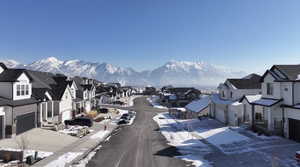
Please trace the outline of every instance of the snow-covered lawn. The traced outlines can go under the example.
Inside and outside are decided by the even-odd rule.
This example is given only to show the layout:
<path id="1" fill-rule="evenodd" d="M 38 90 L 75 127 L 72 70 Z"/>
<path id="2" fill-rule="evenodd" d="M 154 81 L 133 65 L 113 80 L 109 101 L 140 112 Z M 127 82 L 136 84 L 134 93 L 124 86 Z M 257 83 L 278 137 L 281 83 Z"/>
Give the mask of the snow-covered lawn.
<path id="1" fill-rule="evenodd" d="M 155 108 L 164 109 L 169 109 L 166 107 L 161 105 L 157 102 L 159 99 L 159 97 L 157 96 L 150 96 L 152 97 L 148 98 L 147 99 L 151 105 Z"/>
<path id="2" fill-rule="evenodd" d="M 160 128 L 161 132 L 167 140 L 169 145 L 174 146 L 175 146 L 182 155 L 177 157 L 179 158 L 186 161 L 190 162 L 197 167 L 206 167 L 211 166 L 210 163 L 203 159 L 204 155 L 210 152 L 210 150 L 208 146 L 200 141 L 200 140 L 196 138 L 187 131 L 183 130 L 181 125 L 177 123 L 174 119 L 170 118 L 167 113 L 163 113 L 157 115 L 152 119 L 157 122 Z"/>
<path id="3" fill-rule="evenodd" d="M 83 154 L 84 153 L 78 152 L 69 152 L 67 153 L 66 153 L 61 156 L 57 159 L 46 165 L 45 167 L 65 167 L 65 165 L 69 163 L 79 156 Z"/>
<path id="4" fill-rule="evenodd" d="M 106 131 L 100 131 L 96 133 L 91 136 L 90 135 L 90 139 L 102 139 L 107 136 L 110 132 L 109 130 L 104 130 Z"/>
<path id="5" fill-rule="evenodd" d="M 200 137 L 206 140 L 210 143 L 218 147 L 222 146 L 220 145 L 235 143 L 233 142 L 238 142 L 250 140 L 251 139 L 238 133 L 229 129 L 229 127 L 223 127 L 221 128 L 214 129 L 208 130 L 201 130 L 201 129 L 198 131 L 203 131 L 197 133 Z"/>

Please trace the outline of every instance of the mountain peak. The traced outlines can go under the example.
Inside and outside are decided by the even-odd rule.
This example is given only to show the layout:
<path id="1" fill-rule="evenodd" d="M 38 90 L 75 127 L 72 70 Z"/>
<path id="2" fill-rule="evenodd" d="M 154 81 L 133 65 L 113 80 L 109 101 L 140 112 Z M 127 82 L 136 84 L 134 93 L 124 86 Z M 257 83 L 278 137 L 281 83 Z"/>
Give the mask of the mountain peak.
<path id="1" fill-rule="evenodd" d="M 54 57 L 50 57 L 34 62 L 28 65 L 23 65 L 11 59 L 3 62 L 11 68 L 25 68 L 33 70 L 64 74 L 70 76 L 81 76 L 98 79 L 98 80 L 106 82 L 118 82 L 129 85 L 150 85 L 161 86 L 165 85 L 196 86 L 215 86 L 222 82 L 227 78 L 232 77 L 240 77 L 245 75 L 245 73 L 240 71 L 235 71 L 231 69 L 220 67 L 216 65 L 203 62 L 179 61 L 170 61 L 163 65 L 152 70 L 146 71 L 138 72 L 131 68 L 123 68 L 107 63 L 95 63 L 78 60 L 72 60 L 62 61 Z"/>

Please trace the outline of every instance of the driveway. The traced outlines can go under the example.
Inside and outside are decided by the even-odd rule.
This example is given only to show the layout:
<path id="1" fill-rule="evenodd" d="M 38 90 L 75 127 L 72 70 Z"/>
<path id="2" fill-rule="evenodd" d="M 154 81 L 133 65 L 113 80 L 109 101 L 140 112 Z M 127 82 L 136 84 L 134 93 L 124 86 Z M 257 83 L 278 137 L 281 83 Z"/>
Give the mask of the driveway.
<path id="1" fill-rule="evenodd" d="M 5 148 L 9 148 L 18 149 L 19 147 L 18 148 L 17 139 L 19 142 L 21 138 L 25 139 L 26 143 L 27 143 L 28 147 L 27 149 L 36 150 L 40 151 L 55 152 L 69 145 L 77 140 L 78 140 L 78 138 L 63 134 L 61 134 L 57 132 L 49 130 L 45 130 L 40 128 L 35 128 L 33 129 L 28 131 L 20 135 L 19 135 L 15 138 L 6 139 L 0 140 L 0 147 Z"/>
<path id="2" fill-rule="evenodd" d="M 87 166 L 90 167 L 97 167 L 101 166 L 110 167 L 182 167 L 188 165 L 183 161 L 173 157 L 177 155 L 180 155 L 175 148 L 170 146 L 166 144 L 167 142 L 160 132 L 159 132 L 157 124 L 152 119 L 158 112 L 167 111 L 165 110 L 152 108 L 144 96 L 136 99 L 135 100 L 135 104 L 133 108 L 137 113 L 136 121 L 133 125 L 124 127 L 118 131 L 111 137 L 109 142 L 104 143 L 99 151 L 89 163 Z"/>

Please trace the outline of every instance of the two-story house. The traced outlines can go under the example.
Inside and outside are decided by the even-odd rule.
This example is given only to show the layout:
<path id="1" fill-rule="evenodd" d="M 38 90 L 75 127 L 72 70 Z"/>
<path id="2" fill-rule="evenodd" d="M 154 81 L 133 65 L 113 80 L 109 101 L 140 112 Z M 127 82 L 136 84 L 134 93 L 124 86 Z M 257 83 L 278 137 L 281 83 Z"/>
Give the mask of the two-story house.
<path id="1" fill-rule="evenodd" d="M 243 78 L 233 79 L 228 79 L 223 83 L 218 86 L 218 94 L 211 95 L 210 116 L 214 118 L 223 123 L 233 125 L 235 126 L 240 124 L 243 122 L 244 114 L 241 110 L 242 105 L 239 102 L 242 97 L 246 95 L 255 95 L 261 93 L 261 84 L 260 82 L 261 76 L 255 74 L 251 74 Z"/>
<path id="2" fill-rule="evenodd" d="M 295 140 L 300 141 L 300 134 L 296 132 L 300 131 L 300 110 L 299 106 L 300 100 L 300 84 L 299 79 L 300 69 L 300 65 L 274 65 L 271 69 L 266 71 L 261 80 L 262 84 L 262 96 L 245 96 L 242 102 L 248 106 L 248 110 L 250 117 L 250 124 L 254 130 L 266 133 L 271 134 L 283 135 L 291 139 Z"/>
<path id="3" fill-rule="evenodd" d="M 27 70 L 27 72 L 32 79 L 33 95 L 34 98 L 39 101 L 38 106 L 38 116 L 37 118 L 40 126 L 47 126 L 53 124 L 60 124 L 67 120 L 72 119 L 74 114 L 72 113 L 73 109 L 73 99 L 74 93 L 73 93 L 66 76 L 58 74 L 54 74 L 45 72 Z"/>
<path id="4" fill-rule="evenodd" d="M 37 118 L 36 120 L 37 112 L 37 105 L 38 101 L 32 98 L 32 79 L 24 69 L 9 69 L 2 63 L 0 63 L 0 138 L 9 137 L 20 134 L 33 128 L 37 127 Z"/>
<path id="5" fill-rule="evenodd" d="M 76 102 L 78 105 L 79 103 L 83 110 L 83 112 L 87 112 L 91 111 L 92 108 L 96 107 L 96 98 L 95 100 L 96 94 L 96 88 L 94 84 L 94 80 L 80 77 L 76 77 L 72 78 L 77 86 L 77 88 L 76 95 L 78 100 Z"/>

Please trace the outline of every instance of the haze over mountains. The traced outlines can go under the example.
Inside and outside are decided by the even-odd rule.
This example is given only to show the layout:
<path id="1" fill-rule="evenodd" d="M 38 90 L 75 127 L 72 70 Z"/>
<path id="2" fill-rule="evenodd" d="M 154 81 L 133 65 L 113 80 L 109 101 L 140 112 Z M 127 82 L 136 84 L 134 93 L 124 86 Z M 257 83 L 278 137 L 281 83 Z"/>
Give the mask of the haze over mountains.
<path id="1" fill-rule="evenodd" d="M 139 72 L 131 68 L 125 68 L 106 63 L 94 63 L 78 60 L 72 60 L 62 61 L 54 57 L 50 57 L 45 59 L 39 60 L 29 64 L 23 64 L 14 60 L 7 60 L 1 61 L 11 68 L 24 68 L 34 70 L 56 73 L 61 73 L 70 76 L 83 76 L 97 79 L 104 82 L 119 82 L 125 85 L 134 85 L 139 86 L 150 85 L 157 86 L 170 85 L 168 84 L 179 86 L 199 86 L 203 87 L 208 86 L 215 86 L 224 81 L 227 77 L 241 77 L 247 74 L 242 71 L 236 71 L 226 68 L 203 62 L 172 61 L 168 62 L 163 65 L 152 70 Z"/>

